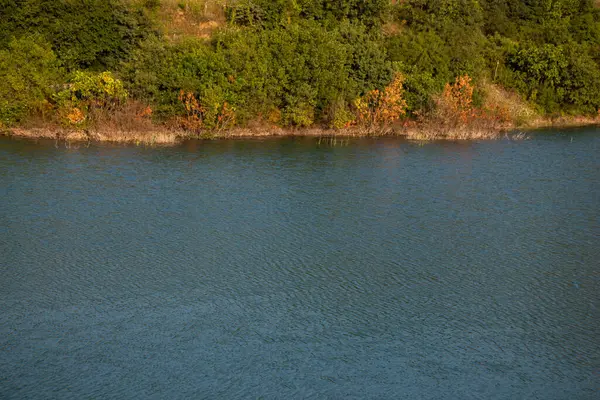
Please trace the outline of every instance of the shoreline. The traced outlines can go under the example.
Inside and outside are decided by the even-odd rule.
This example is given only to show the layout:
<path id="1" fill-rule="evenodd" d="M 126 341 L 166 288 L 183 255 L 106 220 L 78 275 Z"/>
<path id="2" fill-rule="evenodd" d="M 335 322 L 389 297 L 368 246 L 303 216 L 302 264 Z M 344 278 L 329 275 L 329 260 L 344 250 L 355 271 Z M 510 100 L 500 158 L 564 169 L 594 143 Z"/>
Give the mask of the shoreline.
<path id="1" fill-rule="evenodd" d="M 491 128 L 472 126 L 465 126 L 454 128 L 429 126 L 418 124 L 410 126 L 394 126 L 383 129 L 370 130 L 357 128 L 332 129 L 315 127 L 311 128 L 236 128 L 213 132 L 192 133 L 187 131 L 162 128 L 158 126 L 149 131 L 90 130 L 86 131 L 65 129 L 58 127 L 35 127 L 27 128 L 19 127 L 0 130 L 0 136 L 34 140 L 45 139 L 69 142 L 101 142 L 157 146 L 168 145 L 176 145 L 186 140 L 226 140 L 280 138 L 293 137 L 338 138 L 397 137 L 415 141 L 427 141 L 446 140 L 457 141 L 480 140 L 493 140 L 509 136 L 520 138 L 528 131 L 550 128 L 571 128 L 591 126 L 600 126 L 600 118 L 580 117 L 563 117 L 556 119 L 538 119 L 522 125 L 505 126 L 500 128 Z"/>

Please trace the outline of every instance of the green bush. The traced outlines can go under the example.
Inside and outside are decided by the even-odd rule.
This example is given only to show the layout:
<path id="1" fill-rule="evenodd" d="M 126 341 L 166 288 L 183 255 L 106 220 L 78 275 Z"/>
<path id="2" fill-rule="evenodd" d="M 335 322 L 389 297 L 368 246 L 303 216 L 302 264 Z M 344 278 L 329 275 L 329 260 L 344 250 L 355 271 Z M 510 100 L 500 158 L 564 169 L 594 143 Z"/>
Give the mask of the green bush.
<path id="1" fill-rule="evenodd" d="M 478 0 L 407 0 L 401 2 L 396 9 L 396 18 L 405 21 L 408 26 L 420 30 L 427 30 L 432 29 L 441 33 L 456 27 L 464 28 L 478 29 L 482 27 L 484 23 L 484 15 L 483 10 Z"/>
<path id="2" fill-rule="evenodd" d="M 318 21 L 323 25 L 331 27 L 337 25 L 341 21 L 359 22 L 370 28 L 380 26 L 389 12 L 389 0 L 292 0 L 240 0 L 226 8 L 228 21 L 241 26 L 261 27 L 270 29 L 296 22 L 301 19 Z"/>
<path id="3" fill-rule="evenodd" d="M 285 125 L 305 126 L 325 120 L 328 106 L 341 100 L 348 104 L 355 98 L 372 88 L 383 87 L 389 83 L 393 71 L 382 42 L 371 36 L 363 25 L 343 24 L 338 29 L 330 30 L 313 21 L 305 21 L 273 29 L 234 28 L 220 32 L 209 45 L 197 40 L 169 45 L 156 40 L 146 42 L 122 71 L 133 95 L 156 105 L 155 109 L 165 117 L 182 112 L 178 97 L 181 90 L 194 93 L 202 103 L 208 92 L 219 91 L 221 100 L 236 108 L 238 124 L 267 115 L 275 108 L 281 111 L 281 122 Z"/>
<path id="4" fill-rule="evenodd" d="M 91 0 L 81 1 L 59 0 L 0 0 L 6 4 L 0 6 L 3 11 L 0 20 L 0 46 L 12 38 L 35 34 L 41 35 L 51 44 L 55 53 L 64 66 L 70 69 L 92 68 L 104 70 L 113 68 L 135 48 L 140 40 L 152 33 L 149 21 L 141 10 L 135 10 L 119 0 Z"/>
<path id="5" fill-rule="evenodd" d="M 185 110 L 179 99 L 180 91 L 188 92 L 201 97 L 208 91 L 218 89 L 225 92 L 230 83 L 228 79 L 230 69 L 226 64 L 224 58 L 201 40 L 189 40 L 174 44 L 168 44 L 157 39 L 151 39 L 143 44 L 121 70 L 127 89 L 133 97 L 154 105 L 155 115 L 164 119 L 182 114 Z"/>
<path id="6" fill-rule="evenodd" d="M 190 129 L 218 129 L 257 120 L 289 127 L 319 124 L 340 128 L 352 122 L 353 102 L 376 89 L 387 88 L 396 72 L 402 72 L 404 109 L 412 117 L 435 106 L 432 99 L 459 76 L 469 75 L 476 84 L 489 80 L 516 90 L 546 113 L 596 113 L 600 105 L 600 9 L 590 0 L 409 0 L 394 2 L 386 0 L 230 0 L 225 7 L 227 25 L 219 27 L 209 40 L 200 37 L 166 38 L 157 34 L 157 18 L 173 18 L 172 9 L 157 0 L 0 0 L 0 77 L 7 83 L 0 88 L 0 119 L 4 125 L 17 123 L 33 112 L 47 109 L 54 102 L 84 109 L 100 103 L 120 103 L 105 92 L 112 82 L 122 82 L 122 87 L 112 88 L 152 107 L 155 118 L 179 122 Z M 186 18 L 196 9 L 183 1 L 176 17 Z M 473 101 L 483 102 L 482 93 L 475 88 Z M 63 70 L 72 78 L 65 84 Z"/>
<path id="7" fill-rule="evenodd" d="M 57 86 L 60 84 L 62 75 L 58 65 L 57 59 L 49 44 L 38 38 L 25 38 L 13 39 L 8 44 L 7 49 L 0 50 L 0 93 L 0 122 L 4 125 L 11 125 L 23 119 L 30 113 L 43 110 L 48 103 Z"/>
<path id="8" fill-rule="evenodd" d="M 595 113 L 600 107 L 600 67 L 586 51 L 585 47 L 572 43 L 568 46 L 558 46 L 547 44 L 540 46 L 528 45 L 514 49 L 507 57 L 507 69 L 502 76 L 502 81 L 505 85 L 516 89 L 525 95 L 527 99 L 535 102 L 547 113 L 567 112 L 572 113 Z"/>
<path id="9" fill-rule="evenodd" d="M 86 71 L 75 71 L 70 78 L 64 89 L 54 95 L 54 100 L 57 106 L 58 114 L 62 123 L 68 126 L 87 126 L 91 122 L 96 122 L 101 114 L 105 115 L 114 112 L 126 102 L 128 94 L 124 87 L 123 83 L 110 72 L 95 73 Z"/>
<path id="10" fill-rule="evenodd" d="M 396 20 L 402 23 L 402 32 L 385 40 L 391 60 L 414 67 L 405 69 L 408 109 L 425 107 L 427 95 L 431 96 L 445 83 L 465 74 L 479 79 L 491 79 L 517 90 L 539 106 L 545 112 L 593 113 L 597 110 L 600 94 L 597 90 L 600 60 L 600 10 L 589 0 L 528 1 L 506 0 L 407 0 L 396 7 Z M 417 77 L 422 79 L 426 76 L 433 78 L 433 85 L 428 85 L 429 78 L 419 84 Z"/>
<path id="11" fill-rule="evenodd" d="M 404 91 L 404 98 L 406 102 L 406 110 L 409 115 L 415 116 L 416 113 L 430 111 L 433 106 L 433 96 L 441 91 L 445 83 L 438 79 L 436 80 L 430 72 L 420 70 L 415 66 L 410 66 L 400 63 L 396 63 L 394 68 L 406 78 L 403 83 Z"/>
<path id="12" fill-rule="evenodd" d="M 72 106 L 83 107 L 113 108 L 125 102 L 128 98 L 128 94 L 121 80 L 115 78 L 111 72 L 96 73 L 84 71 L 75 71 L 65 89 L 53 96 L 59 105 L 67 103 Z"/>

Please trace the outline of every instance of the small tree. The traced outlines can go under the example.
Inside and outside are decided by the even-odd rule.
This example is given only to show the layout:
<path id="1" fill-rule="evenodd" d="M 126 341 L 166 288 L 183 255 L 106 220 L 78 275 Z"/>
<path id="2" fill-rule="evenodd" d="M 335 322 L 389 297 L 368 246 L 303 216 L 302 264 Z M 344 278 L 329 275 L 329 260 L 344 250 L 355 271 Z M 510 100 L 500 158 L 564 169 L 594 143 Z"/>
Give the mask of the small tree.
<path id="1" fill-rule="evenodd" d="M 383 90 L 373 90 L 369 92 L 362 97 L 354 101 L 354 105 L 357 125 L 370 131 L 379 130 L 383 130 L 394 122 L 403 117 L 406 113 L 406 102 L 404 98 L 403 87 L 404 76 L 398 72 L 390 84 Z"/>
<path id="2" fill-rule="evenodd" d="M 473 106 L 473 96 L 474 88 L 472 84 L 472 79 L 467 75 L 462 75 L 464 76 L 457 77 L 454 84 L 446 83 L 441 99 L 438 103 L 438 107 L 447 112 L 447 116 L 457 124 L 466 124 L 475 117 L 475 110 Z"/>
<path id="3" fill-rule="evenodd" d="M 212 91 L 208 91 L 203 98 L 197 98 L 194 93 L 181 90 L 178 97 L 185 110 L 185 116 L 178 118 L 178 123 L 183 129 L 197 132 L 203 129 L 207 130 L 220 131 L 233 127 L 236 122 L 235 108 Z"/>
<path id="4" fill-rule="evenodd" d="M 55 97 L 58 107 L 59 115 L 64 124 L 72 126 L 83 126 L 91 122 L 95 122 L 104 114 L 113 112 L 127 102 L 128 95 L 121 80 L 115 78 L 111 72 L 103 72 L 98 74 L 89 72 L 76 71 L 66 89 L 58 93 Z"/>
<path id="5" fill-rule="evenodd" d="M 195 131 L 199 130 L 202 126 L 202 116 L 204 112 L 204 109 L 196 97 L 192 92 L 186 92 L 181 89 L 178 98 L 185 110 L 185 116 L 177 118 L 181 127 L 186 130 Z"/>
<path id="6" fill-rule="evenodd" d="M 13 125 L 33 113 L 39 113 L 43 115 L 50 107 L 49 99 L 51 99 L 54 86 L 61 81 L 62 75 L 58 61 L 50 45 L 39 38 L 22 38 L 10 40 L 6 49 L 0 49 L 0 127 Z"/>

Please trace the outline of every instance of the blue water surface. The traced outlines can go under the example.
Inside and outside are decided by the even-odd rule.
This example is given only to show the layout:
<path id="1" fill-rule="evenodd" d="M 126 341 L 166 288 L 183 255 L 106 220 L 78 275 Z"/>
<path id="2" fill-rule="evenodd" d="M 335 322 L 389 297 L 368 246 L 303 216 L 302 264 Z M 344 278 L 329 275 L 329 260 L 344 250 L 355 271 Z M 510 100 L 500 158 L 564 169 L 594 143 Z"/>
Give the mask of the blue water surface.
<path id="1" fill-rule="evenodd" d="M 191 141 L 175 147 L 153 148 L 97 144 L 85 145 L 0 139 L 0 399 L 302 399 L 599 399 L 600 391 L 600 129 L 587 129 L 538 132 L 527 140 L 414 143 L 395 138 L 336 141 L 313 139 Z"/>

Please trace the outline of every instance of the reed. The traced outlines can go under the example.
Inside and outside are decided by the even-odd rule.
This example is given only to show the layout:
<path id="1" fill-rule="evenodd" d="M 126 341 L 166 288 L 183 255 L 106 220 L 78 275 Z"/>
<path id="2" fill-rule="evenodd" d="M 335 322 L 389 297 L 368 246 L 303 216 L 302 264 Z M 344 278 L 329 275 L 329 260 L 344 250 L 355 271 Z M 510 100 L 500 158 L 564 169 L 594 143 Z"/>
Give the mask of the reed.
<path id="1" fill-rule="evenodd" d="M 459 127 L 450 129 L 444 126 L 436 126 L 432 124 L 428 124 L 402 130 L 399 134 L 410 140 L 422 141 L 445 140 L 494 140 L 506 136 L 506 132 L 501 130 L 487 128 L 483 127 L 469 126 Z"/>
<path id="2" fill-rule="evenodd" d="M 517 93 L 504 88 L 498 85 L 487 82 L 483 82 L 481 86 L 485 95 L 484 108 L 491 110 L 501 110 L 507 122 L 516 126 L 526 126 L 539 117 L 534 107 L 528 103 Z"/>
<path id="3" fill-rule="evenodd" d="M 50 139 L 59 141 L 72 142 L 91 142 L 96 141 L 101 142 L 130 143 L 140 145 L 148 145 L 152 146 L 177 144 L 183 137 L 181 132 L 157 129 L 149 131 L 129 131 L 107 130 L 72 130 L 60 128 L 30 128 L 26 129 L 22 128 L 15 128 L 13 129 L 1 131 L 0 134 L 30 139 Z"/>

